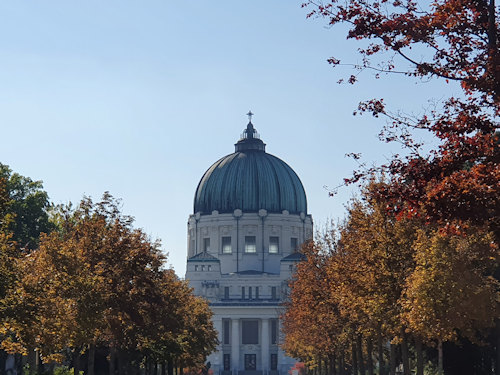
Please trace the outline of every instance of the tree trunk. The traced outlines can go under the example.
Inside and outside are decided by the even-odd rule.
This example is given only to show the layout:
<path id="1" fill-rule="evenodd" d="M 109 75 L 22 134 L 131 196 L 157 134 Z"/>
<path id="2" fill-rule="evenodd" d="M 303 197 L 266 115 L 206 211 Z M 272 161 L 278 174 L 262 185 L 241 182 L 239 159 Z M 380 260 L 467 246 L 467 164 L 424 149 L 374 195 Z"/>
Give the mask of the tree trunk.
<path id="1" fill-rule="evenodd" d="M 20 354 L 16 353 L 15 355 L 14 353 L 15 363 L 15 367 L 17 374 L 23 374 L 23 365 L 24 367 L 23 360 L 23 356 Z"/>
<path id="2" fill-rule="evenodd" d="M 166 375 L 166 362 L 164 362 L 166 361 L 162 362 L 161 367 L 161 375 Z"/>
<path id="3" fill-rule="evenodd" d="M 36 373 L 40 375 L 44 372 L 44 368 L 39 351 L 37 349 L 35 352 L 35 361 Z"/>
<path id="4" fill-rule="evenodd" d="M 362 336 L 361 334 L 358 334 L 356 338 L 357 355 L 358 359 L 358 363 L 359 371 L 361 375 L 366 375 L 365 368 L 364 357 L 363 353 Z"/>
<path id="5" fill-rule="evenodd" d="M 28 350 L 27 360 L 28 362 L 29 374 L 35 374 L 36 372 L 36 356 L 37 354 L 35 350 L 30 348 Z"/>
<path id="6" fill-rule="evenodd" d="M 443 374 L 443 353 L 442 340 L 438 340 L 438 370 L 440 374 Z"/>
<path id="7" fill-rule="evenodd" d="M 403 366 L 403 374 L 406 375 L 410 375 L 410 371 L 409 354 L 408 348 L 407 335 L 404 331 L 404 329 L 401 329 L 401 334 L 402 340 L 401 347 Z"/>
<path id="8" fill-rule="evenodd" d="M 125 354 L 124 350 L 120 349 L 117 350 L 118 364 L 118 374 L 121 375 L 125 375 L 127 372 L 127 363 L 128 361 L 126 357 L 125 359 Z"/>
<path id="9" fill-rule="evenodd" d="M 109 375 L 115 375 L 116 371 L 116 349 L 114 346 L 110 346 L 109 351 L 110 349 L 109 360 Z"/>
<path id="10" fill-rule="evenodd" d="M 167 369 L 168 375 L 173 375 L 173 360 L 171 359 L 170 358 L 167 362 Z"/>
<path id="11" fill-rule="evenodd" d="M 496 322 L 496 375 L 500 375 L 500 319 L 497 319 Z"/>
<path id="12" fill-rule="evenodd" d="M 95 343 L 94 345 L 93 343 L 89 345 L 88 352 L 88 363 L 87 361 L 88 369 L 87 374 L 90 375 L 94 375 L 94 371 L 95 355 Z"/>
<path id="13" fill-rule="evenodd" d="M 391 343 L 390 346 L 390 350 L 389 367 L 389 371 L 390 375 L 396 375 L 396 345 Z"/>
<path id="14" fill-rule="evenodd" d="M 73 364 L 73 370 L 74 375 L 80 375 L 81 365 L 80 361 L 81 357 L 80 349 L 78 348 L 75 349 Z"/>
<path id="15" fill-rule="evenodd" d="M 154 365 L 152 358 L 148 357 L 147 358 L 147 363 L 148 375 L 153 375 Z"/>
<path id="16" fill-rule="evenodd" d="M 1 350 L 0 351 L 0 372 L 3 372 L 6 367 L 7 353 L 5 351 Z"/>
<path id="17" fill-rule="evenodd" d="M 352 374 L 354 375 L 358 375 L 358 366 L 356 350 L 356 346 L 354 342 L 352 344 Z"/>
<path id="18" fill-rule="evenodd" d="M 373 356 L 373 346 L 372 337 L 369 337 L 367 341 L 367 365 L 368 375 L 374 375 Z"/>
<path id="19" fill-rule="evenodd" d="M 417 367 L 416 371 L 416 375 L 424 375 L 424 368 L 423 357 L 422 346 L 422 342 L 420 338 L 416 338 L 415 340 L 416 360 L 416 367 Z"/>
<path id="20" fill-rule="evenodd" d="M 344 349 L 342 349 L 339 358 L 339 375 L 346 375 L 345 372 L 345 356 Z"/>
<path id="21" fill-rule="evenodd" d="M 379 374 L 380 375 L 384 375 L 386 374 L 385 369 L 384 360 L 383 339 L 381 331 L 380 324 L 377 331 L 378 358 Z"/>
<path id="22" fill-rule="evenodd" d="M 337 375 L 336 362 L 336 354 L 334 354 L 329 356 L 330 363 L 331 375 Z"/>

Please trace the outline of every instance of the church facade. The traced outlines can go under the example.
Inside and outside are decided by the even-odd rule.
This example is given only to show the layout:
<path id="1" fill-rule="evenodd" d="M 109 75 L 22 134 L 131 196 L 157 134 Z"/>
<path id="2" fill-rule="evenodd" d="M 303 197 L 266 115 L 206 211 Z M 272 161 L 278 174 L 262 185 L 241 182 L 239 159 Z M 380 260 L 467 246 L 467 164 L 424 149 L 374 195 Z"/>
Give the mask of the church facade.
<path id="1" fill-rule="evenodd" d="M 281 304 L 287 292 L 287 282 L 291 277 L 295 264 L 303 258 L 297 251 L 302 243 L 312 237 L 312 217 L 307 212 L 307 202 L 303 185 L 294 171 L 282 160 L 266 152 L 264 143 L 253 126 L 250 111 L 248 125 L 235 146 L 235 152 L 220 159 L 207 170 L 200 181 L 195 194 L 193 214 L 188 219 L 188 253 L 186 277 L 196 294 L 207 299 L 214 313 L 213 320 L 219 335 L 219 347 L 208 359 L 215 375 L 268 375 L 286 374 L 296 361 L 284 355 L 279 346 L 281 338 L 279 316 L 282 310 Z"/>

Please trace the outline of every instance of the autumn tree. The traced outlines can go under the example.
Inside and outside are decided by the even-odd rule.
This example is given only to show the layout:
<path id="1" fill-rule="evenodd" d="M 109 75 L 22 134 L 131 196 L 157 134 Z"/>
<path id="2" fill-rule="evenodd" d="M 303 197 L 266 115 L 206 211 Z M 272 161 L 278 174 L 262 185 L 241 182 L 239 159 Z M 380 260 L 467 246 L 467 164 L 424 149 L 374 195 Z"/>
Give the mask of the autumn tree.
<path id="1" fill-rule="evenodd" d="M 14 172 L 6 165 L 0 163 L 0 236 L 1 250 L 0 255 L 1 259 L 0 266 L 0 302 L 4 296 L 7 290 L 15 281 L 14 260 L 21 255 L 22 248 L 25 251 L 36 248 L 41 232 L 49 233 L 55 227 L 50 221 L 48 212 L 50 205 L 47 193 L 43 190 L 42 181 L 35 181 Z"/>
<path id="2" fill-rule="evenodd" d="M 362 337 L 366 343 L 366 368 L 371 375 L 374 367 L 372 360 L 375 345 L 377 346 L 379 371 L 383 374 L 386 367 L 383 346 L 386 341 L 392 341 L 389 368 L 394 373 L 396 364 L 394 353 L 396 343 L 401 343 L 404 371 L 409 374 L 408 350 L 409 340 L 406 329 L 401 319 L 401 307 L 399 303 L 407 278 L 414 269 L 413 244 L 415 229 L 421 224 L 416 220 L 398 220 L 387 211 L 385 202 L 378 197 L 376 193 L 385 183 L 373 181 L 362 190 L 361 199 L 354 199 L 348 208 L 347 218 L 340 228 L 339 259 L 328 269 L 337 279 L 338 286 L 332 286 L 337 290 L 342 312 L 355 328 L 357 357 L 361 370 L 365 368 L 363 357 Z"/>
<path id="3" fill-rule="evenodd" d="M 406 158 L 396 157 L 381 168 L 389 172 L 392 182 L 381 193 L 394 201 L 392 207 L 395 211 L 421 215 L 444 226 L 456 226 L 466 224 L 487 225 L 494 231 L 497 243 L 499 236 L 500 187 L 498 183 L 500 175 L 500 152 L 497 129 L 500 110 L 499 13 L 494 1 L 434 1 L 426 6 L 413 1 L 365 1 L 351 0 L 344 3 L 335 0 L 320 2 L 312 0 L 303 5 L 310 8 L 309 16 L 325 16 L 331 25 L 345 23 L 350 26 L 347 38 L 369 41 L 368 47 L 357 49 L 363 59 L 355 68 L 422 78 L 435 78 L 459 82 L 463 90 L 463 96 L 447 98 L 441 111 L 437 109 L 414 119 L 388 111 L 383 99 L 376 99 L 360 104 L 360 111 L 367 111 L 376 116 L 386 116 L 390 121 L 382 133 L 382 139 L 390 142 L 397 140 L 408 146 L 410 153 Z M 438 148 L 425 155 L 421 153 L 417 143 L 412 139 L 411 128 L 428 130 L 440 140 Z M 356 181 L 370 171 L 358 171 L 348 182 Z M 332 57 L 329 62 L 335 66 L 344 62 Z M 376 63 L 375 57 L 382 57 L 382 62 Z M 409 64 L 410 70 L 398 69 Z"/>
<path id="4" fill-rule="evenodd" d="M 208 305 L 207 301 L 192 294 L 192 289 L 187 287 L 187 282 L 183 282 L 184 289 L 188 288 L 189 293 L 183 301 L 183 305 L 181 312 L 183 319 L 183 330 L 178 339 L 181 350 L 174 359 L 181 367 L 188 368 L 202 368 L 208 355 L 215 350 L 218 343 L 217 332 L 214 328 L 211 319 L 213 314 Z"/>
<path id="5" fill-rule="evenodd" d="M 4 298 L 9 290 L 13 287 L 18 275 L 16 263 L 19 258 L 36 247 L 39 241 L 40 233 L 51 231 L 54 227 L 49 219 L 49 213 L 50 205 L 47 194 L 43 189 L 41 181 L 35 181 L 14 172 L 6 165 L 0 163 L 0 341 L 5 337 L 5 332 L 2 333 L 1 327 L 6 317 Z M 0 368 L 4 368 L 5 352 L 0 349 Z"/>
<path id="6" fill-rule="evenodd" d="M 106 193 L 100 202 L 95 203 L 89 198 L 84 198 L 76 208 L 63 208 L 57 217 L 61 229 L 42 237 L 39 248 L 20 260 L 21 279 L 7 298 L 10 314 L 4 325 L 5 329 L 13 333 L 9 340 L 4 340 L 3 346 L 11 351 L 24 351 L 33 346 L 46 359 L 57 359 L 67 347 L 73 350 L 75 375 L 80 370 L 80 353 L 87 352 L 89 375 L 93 374 L 96 346 L 108 347 L 110 351 L 110 374 L 136 373 L 150 349 L 166 338 L 177 344 L 185 331 L 193 333 L 191 338 L 192 346 L 200 345 L 211 350 L 215 335 L 210 319 L 208 308 L 195 300 L 186 284 L 177 279 L 173 271 L 164 268 L 164 257 L 160 251 L 158 242 L 153 242 L 140 230 L 132 227 L 133 219 L 121 213 L 118 201 Z M 200 323 L 200 333 L 196 334 L 186 320 L 186 316 Z M 195 354 L 203 358 L 207 351 L 198 350 Z M 197 340 L 205 340 L 203 345 Z M 166 351 L 173 349 L 165 346 Z"/>
<path id="7" fill-rule="evenodd" d="M 344 326 L 335 301 L 330 298 L 330 292 L 331 284 L 327 274 L 326 262 L 333 252 L 335 241 L 326 242 L 332 238 L 325 234 L 324 241 L 309 242 L 302 246 L 301 250 L 306 258 L 299 263 L 294 277 L 290 283 L 290 293 L 283 316 L 284 349 L 290 356 L 301 359 L 310 367 L 316 366 L 324 359 L 328 359 L 332 366 L 336 357 L 340 358 L 345 350 L 344 341 L 341 336 Z"/>
<path id="8" fill-rule="evenodd" d="M 426 345 L 438 348 L 440 354 L 438 364 L 442 370 L 442 342 L 453 342 L 459 337 L 466 337 L 475 342 L 480 342 L 498 314 L 497 292 L 499 283 L 490 275 L 498 262 L 499 252 L 492 234 L 475 227 L 466 235 L 449 235 L 415 218 L 397 218 L 386 209 L 386 203 L 378 193 L 385 183 L 373 181 L 363 189 L 361 198 L 351 201 L 345 222 L 340 225 L 338 239 L 332 242 L 332 234 L 318 238 L 303 250 L 307 258 L 299 264 L 291 285 L 292 289 L 284 318 L 285 348 L 289 354 L 316 364 L 318 356 L 335 355 L 338 364 L 345 362 L 337 355 L 343 352 L 345 361 L 351 368 L 352 373 L 375 374 L 374 358 L 378 359 L 378 374 L 395 374 L 398 362 L 402 362 L 404 374 L 410 374 L 411 346 L 415 347 L 417 374 L 423 375 L 423 350 Z M 389 341 L 390 349 L 387 363 L 384 347 Z M 401 352 L 401 358 L 397 360 L 396 352 Z M 345 366 L 341 365 L 338 372 L 343 371 Z"/>
<path id="9" fill-rule="evenodd" d="M 493 240 L 493 235 L 475 228 L 467 235 L 446 235 L 436 230 L 419 230 L 415 246 L 416 267 L 407 281 L 404 296 L 402 300 L 403 318 L 410 330 L 429 343 L 437 343 L 439 354 L 439 369 L 443 372 L 443 362 L 442 343 L 446 341 L 456 341 L 459 335 L 475 342 L 481 342 L 481 334 L 494 325 L 494 320 L 499 314 L 499 307 L 496 300 L 499 283 L 491 275 L 499 260 L 498 246 Z"/>
<path id="10" fill-rule="evenodd" d="M 388 207 L 399 216 L 417 216 L 451 234 L 465 233 L 469 227 L 487 228 L 493 234 L 496 245 L 500 240 L 500 165 L 499 129 L 500 99 L 499 9 L 494 0 L 471 1 L 454 0 L 420 3 L 412 0 L 400 1 L 371 0 L 323 1 L 310 0 L 303 5 L 309 9 L 309 16 L 325 17 L 331 26 L 343 23 L 348 26 L 347 38 L 367 43 L 357 50 L 361 56 L 361 63 L 353 65 L 354 69 L 373 71 L 378 79 L 386 74 L 397 74 L 423 79 L 441 79 L 444 85 L 456 81 L 462 89 L 462 94 L 445 99 L 432 110 L 417 116 L 404 115 L 404 111 L 390 111 L 381 97 L 360 103 L 358 112 L 368 112 L 377 117 L 385 117 L 388 123 L 381 133 L 381 138 L 388 142 L 397 141 L 407 146 L 407 156 L 396 156 L 386 164 L 379 167 L 356 171 L 346 182 L 353 183 L 381 169 L 387 173 L 390 183 L 378 192 L 388 201 Z M 413 136 L 415 130 L 429 131 L 439 141 L 437 148 L 425 153 Z M 500 320 L 497 319 L 497 347 L 496 370 L 500 375 Z M 329 61 L 333 65 L 346 64 L 333 56 Z M 347 81 L 354 84 L 360 75 L 353 74 Z"/>

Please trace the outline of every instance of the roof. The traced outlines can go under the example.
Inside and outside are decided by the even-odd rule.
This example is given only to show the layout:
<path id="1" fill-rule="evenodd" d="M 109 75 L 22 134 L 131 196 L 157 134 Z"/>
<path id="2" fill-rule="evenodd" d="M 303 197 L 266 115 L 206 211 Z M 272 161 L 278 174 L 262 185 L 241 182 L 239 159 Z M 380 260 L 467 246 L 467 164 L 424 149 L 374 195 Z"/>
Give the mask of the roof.
<path id="1" fill-rule="evenodd" d="M 265 144 L 259 139 L 253 126 L 250 122 L 246 130 L 236 145 L 236 152 L 225 156 L 214 163 L 203 175 L 196 190 L 194 201 L 194 212 L 207 215 L 216 210 L 220 213 L 233 213 L 235 209 L 240 209 L 244 212 L 257 212 L 261 209 L 265 209 L 270 213 L 281 213 L 285 210 L 292 214 L 307 213 L 307 203 L 305 191 L 299 177 L 287 163 L 265 151 Z"/>
<path id="2" fill-rule="evenodd" d="M 243 270 L 245 271 L 240 271 L 236 272 L 236 274 L 243 275 L 260 275 L 266 273 L 261 271 L 255 270 Z"/>
<path id="3" fill-rule="evenodd" d="M 296 261 L 294 262 L 305 260 L 306 258 L 307 257 L 303 254 L 299 252 L 295 252 L 281 259 L 281 261 Z"/>
<path id="4" fill-rule="evenodd" d="M 220 262 L 220 260 L 207 252 L 201 252 L 187 259 L 188 262 L 192 261 L 203 262 Z"/>

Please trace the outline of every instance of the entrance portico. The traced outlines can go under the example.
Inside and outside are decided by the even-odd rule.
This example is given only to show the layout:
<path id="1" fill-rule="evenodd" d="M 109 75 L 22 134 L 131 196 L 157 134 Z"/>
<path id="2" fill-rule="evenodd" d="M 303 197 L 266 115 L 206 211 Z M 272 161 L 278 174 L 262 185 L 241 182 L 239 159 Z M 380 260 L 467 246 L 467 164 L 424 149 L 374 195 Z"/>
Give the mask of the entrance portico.
<path id="1" fill-rule="evenodd" d="M 277 316 L 278 303 L 273 303 L 266 306 L 253 306 L 249 310 L 249 306 L 211 306 L 214 312 L 214 320 L 219 331 L 219 347 L 208 359 L 212 364 L 214 371 L 218 368 L 221 375 L 269 375 L 278 373 L 278 358 L 280 351 L 278 346 L 279 336 L 279 322 Z M 282 356 L 282 362 L 287 368 L 293 364 L 292 359 Z"/>

